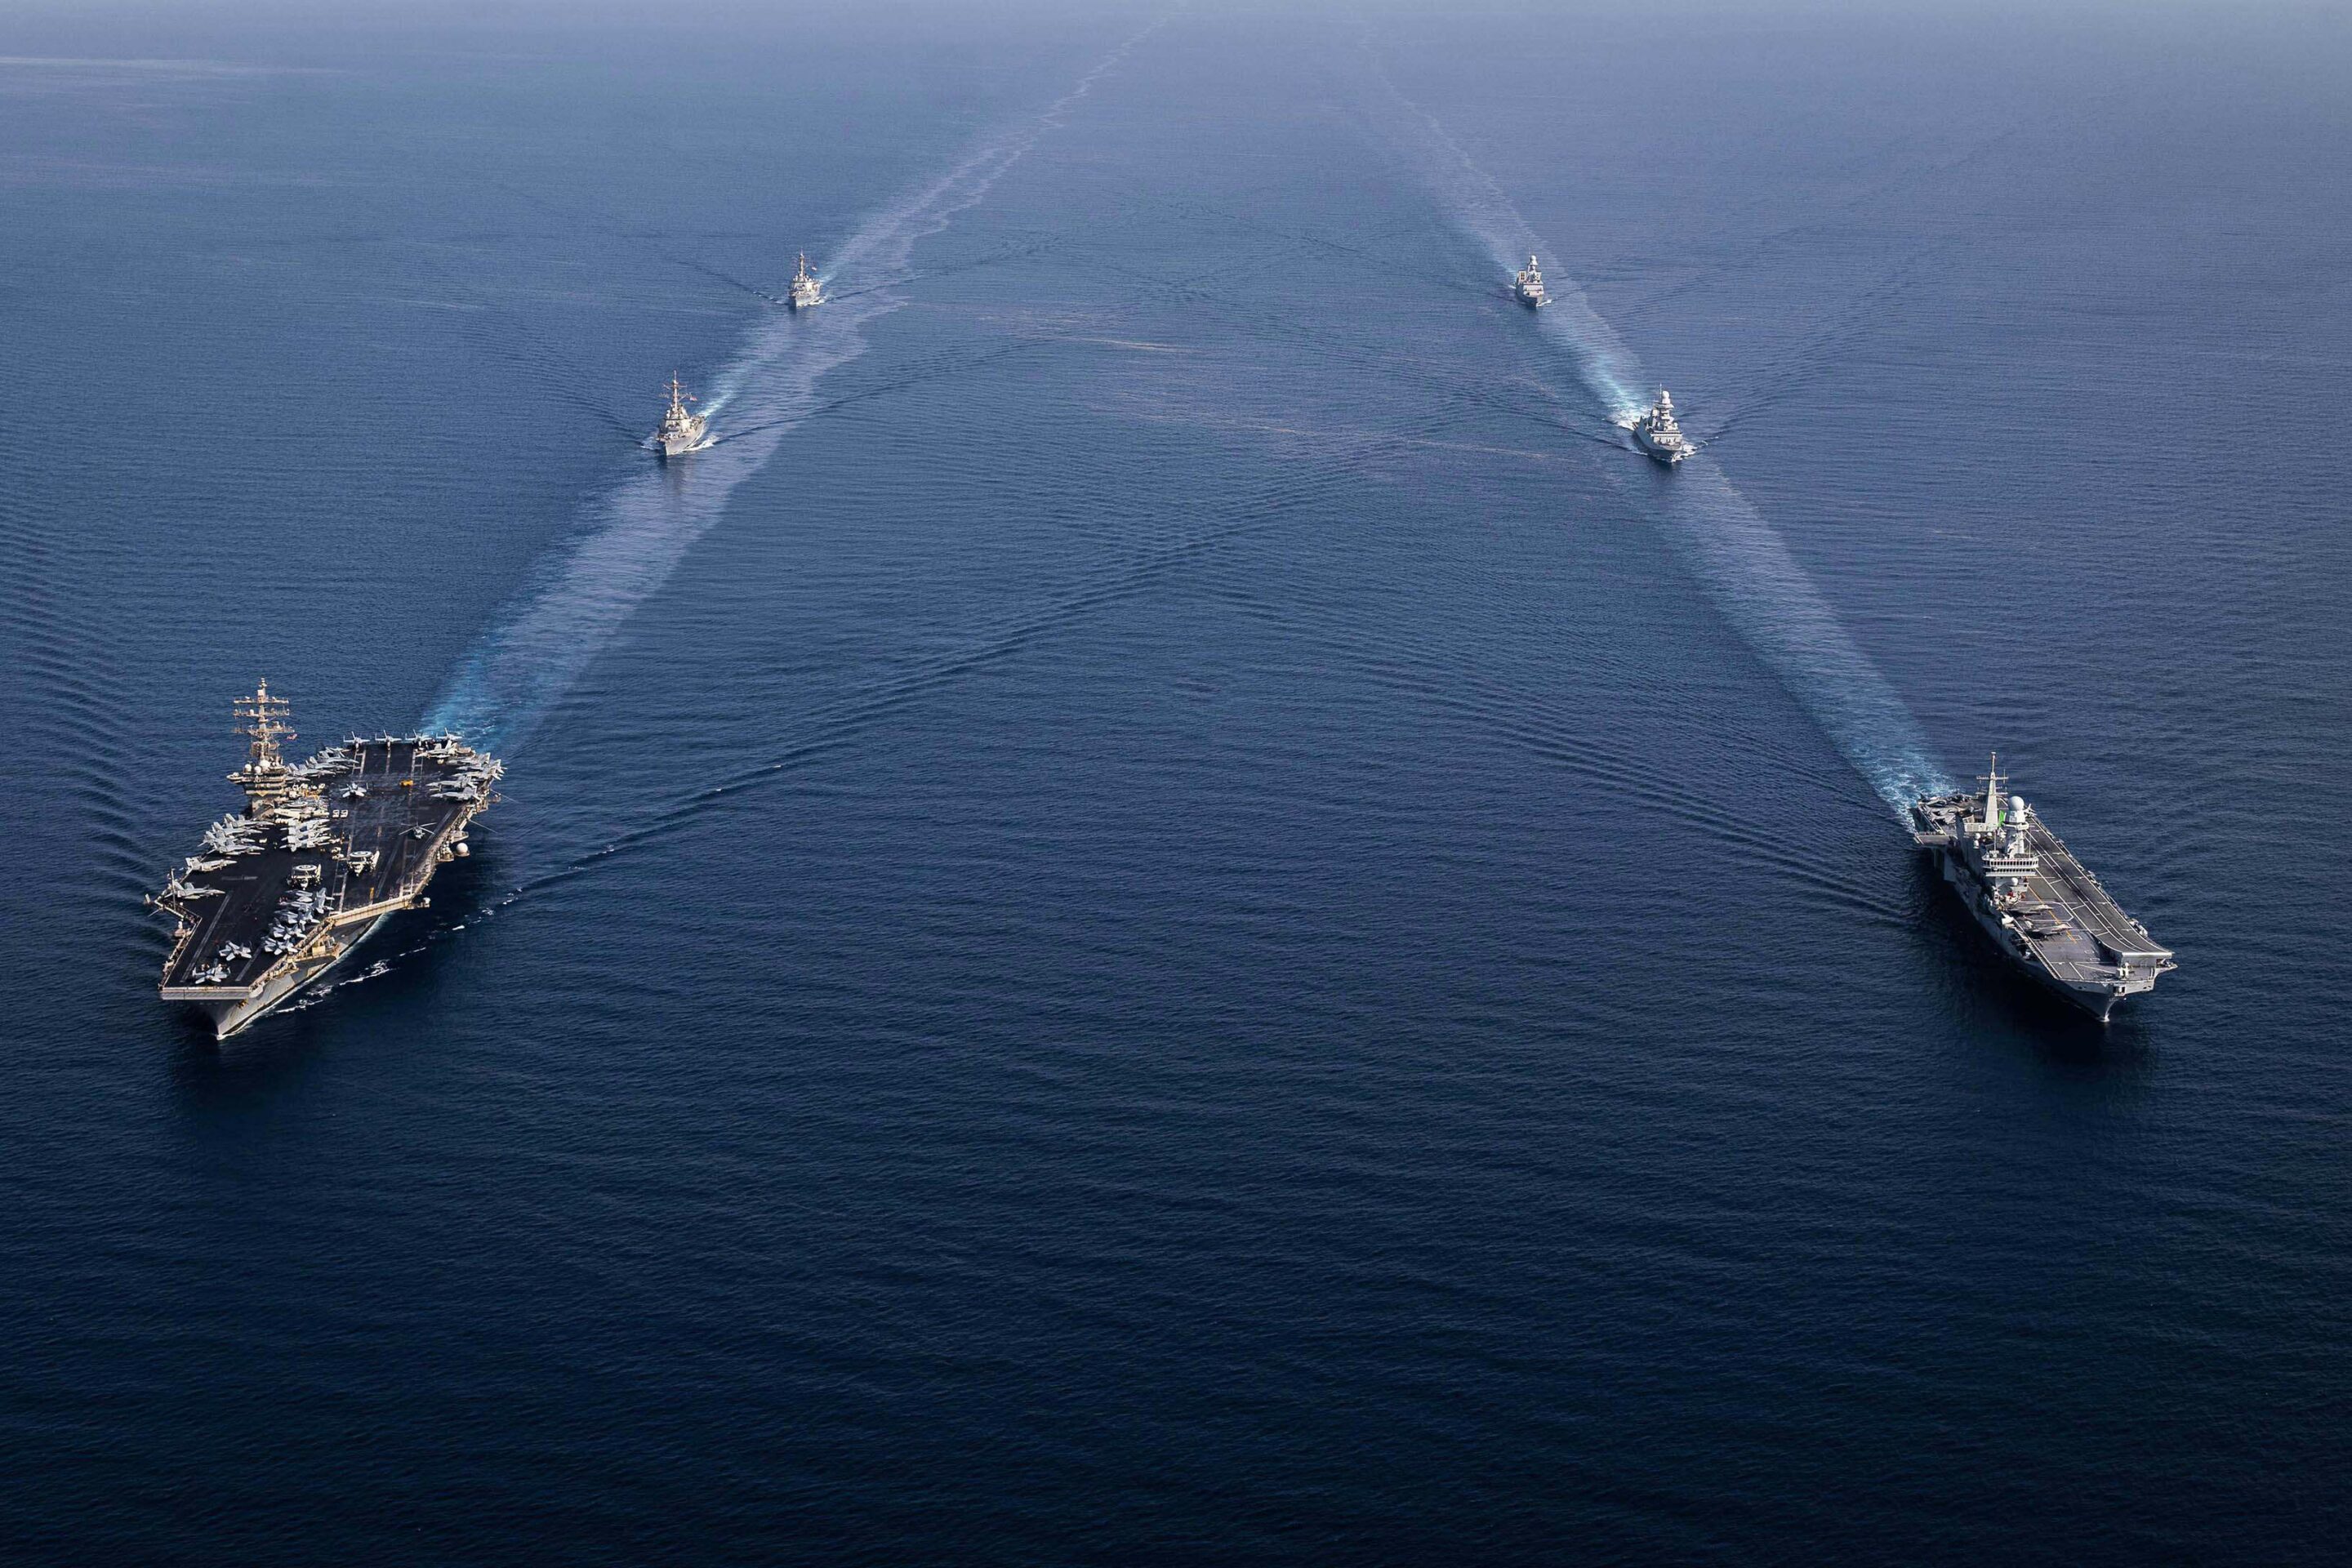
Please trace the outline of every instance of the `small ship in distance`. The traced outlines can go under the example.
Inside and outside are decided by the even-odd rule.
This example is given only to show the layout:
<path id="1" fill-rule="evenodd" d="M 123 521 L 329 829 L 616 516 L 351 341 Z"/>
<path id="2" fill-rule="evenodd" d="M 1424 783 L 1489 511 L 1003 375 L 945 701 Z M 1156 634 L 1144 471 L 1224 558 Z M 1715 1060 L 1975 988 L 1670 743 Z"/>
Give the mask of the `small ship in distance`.
<path id="1" fill-rule="evenodd" d="M 806 257 L 803 252 L 798 258 L 798 268 L 790 285 L 788 299 L 789 305 L 795 311 L 813 308 L 825 301 L 820 281 L 811 271 Z"/>
<path id="2" fill-rule="evenodd" d="M 295 764 L 285 761 L 278 742 L 293 737 L 285 703 L 263 684 L 234 705 L 251 746 L 246 765 L 227 776 L 247 795 L 247 810 L 220 818 L 150 904 L 175 920 L 173 945 L 163 969 L 160 994 L 163 1002 L 192 1005 L 209 1016 L 218 1039 L 233 1036 L 320 979 L 396 911 L 425 905 L 424 889 L 440 865 L 470 852 L 465 835 L 474 817 L 494 802 L 503 765 L 448 734 L 352 739 Z"/>
<path id="3" fill-rule="evenodd" d="M 1633 417 L 1627 426 L 1640 447 L 1654 458 L 1671 468 L 1697 448 L 1681 431 L 1675 420 L 1670 394 L 1662 388 L 1657 402 Z"/>
<path id="4" fill-rule="evenodd" d="M 661 424 L 650 439 L 665 462 L 711 445 L 707 431 L 707 417 L 688 412 L 686 405 L 696 400 L 683 392 L 681 384 L 675 375 L 669 385 L 670 402 Z"/>
<path id="5" fill-rule="evenodd" d="M 1921 799 L 1911 806 L 1914 841 L 1937 859 L 1945 879 L 2004 955 L 2041 983 L 2105 1023 L 2121 1000 L 2153 989 L 2158 978 L 2175 968 L 2174 956 L 2123 910 L 2018 795 L 2003 795 L 1996 754 L 1980 795 L 1965 791 Z"/>
<path id="6" fill-rule="evenodd" d="M 1530 254 L 1527 267 L 1515 274 L 1514 297 L 1532 309 L 1539 309 L 1549 302 L 1536 255 Z"/>

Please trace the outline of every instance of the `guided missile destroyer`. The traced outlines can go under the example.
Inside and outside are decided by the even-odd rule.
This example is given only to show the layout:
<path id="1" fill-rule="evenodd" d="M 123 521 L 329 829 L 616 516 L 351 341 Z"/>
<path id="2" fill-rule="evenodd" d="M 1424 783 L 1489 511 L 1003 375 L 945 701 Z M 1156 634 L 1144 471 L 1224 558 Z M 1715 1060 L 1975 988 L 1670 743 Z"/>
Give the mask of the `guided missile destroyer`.
<path id="1" fill-rule="evenodd" d="M 1651 457 L 1670 468 L 1677 464 L 1697 448 L 1681 431 L 1675 420 L 1670 394 L 1662 389 L 1656 403 L 1635 416 L 1628 426 L 1637 444 Z"/>
<path id="2" fill-rule="evenodd" d="M 2003 796 L 1996 755 L 1981 795 L 1965 792 L 1921 799 L 1911 806 L 1915 842 L 1937 858 L 1945 879 L 2002 952 L 2037 980 L 2105 1023 L 2123 998 L 2151 990 L 2158 976 L 2176 968 L 2172 953 L 2151 939 L 2144 927 L 2123 910 L 2019 795 Z"/>
<path id="3" fill-rule="evenodd" d="M 652 437 L 652 442 L 665 461 L 701 449 L 711 444 L 707 432 L 707 418 L 688 411 L 686 405 L 696 400 L 685 393 L 675 374 L 669 385 L 670 403 L 660 426 Z"/>
<path id="4" fill-rule="evenodd" d="M 293 737 L 284 700 L 271 696 L 265 683 L 235 706 L 251 747 L 246 765 L 227 777 L 247 794 L 246 812 L 226 816 L 205 833 L 201 847 L 149 902 L 175 920 L 174 942 L 160 982 L 163 1001 L 194 1005 L 208 1015 L 220 1039 L 243 1029 L 325 974 L 393 913 L 426 903 L 422 892 L 439 866 L 467 852 L 467 827 L 493 800 L 503 765 L 448 735 L 352 739 L 296 764 L 285 762 L 278 742 Z"/>
<path id="5" fill-rule="evenodd" d="M 1527 267 L 1515 274 L 1514 295 L 1518 300 L 1532 309 L 1539 309 L 1549 302 L 1536 256 L 1531 254 Z"/>
<path id="6" fill-rule="evenodd" d="M 790 285 L 789 300 L 790 307 L 795 310 L 809 309 L 824 302 L 820 281 L 810 270 L 806 257 L 803 252 L 798 258 L 798 268 Z"/>

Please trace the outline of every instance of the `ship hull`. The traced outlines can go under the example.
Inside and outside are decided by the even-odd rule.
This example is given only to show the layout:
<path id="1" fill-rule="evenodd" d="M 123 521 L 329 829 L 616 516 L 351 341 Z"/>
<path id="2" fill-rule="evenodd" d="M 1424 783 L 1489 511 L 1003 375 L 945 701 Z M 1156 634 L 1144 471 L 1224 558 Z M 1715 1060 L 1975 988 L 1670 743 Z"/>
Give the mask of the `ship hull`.
<path id="1" fill-rule="evenodd" d="M 389 912 L 372 921 L 337 952 L 317 963 L 299 966 L 290 973 L 265 984 L 259 995 L 237 1000 L 199 1004 L 197 1008 L 212 1021 L 215 1040 L 226 1040 L 263 1018 L 330 973 L 392 917 Z"/>

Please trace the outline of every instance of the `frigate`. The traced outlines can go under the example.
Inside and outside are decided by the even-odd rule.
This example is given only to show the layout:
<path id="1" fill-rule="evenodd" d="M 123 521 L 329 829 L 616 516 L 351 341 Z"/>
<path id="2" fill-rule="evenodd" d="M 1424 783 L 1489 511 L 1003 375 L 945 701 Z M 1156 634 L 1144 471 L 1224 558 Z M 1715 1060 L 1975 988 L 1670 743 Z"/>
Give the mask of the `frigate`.
<path id="1" fill-rule="evenodd" d="M 705 447 L 712 444 L 707 435 L 707 417 L 688 412 L 686 405 L 697 400 L 683 393 L 681 384 L 675 375 L 669 385 L 670 402 L 660 426 L 650 440 L 665 461 Z"/>
<path id="2" fill-rule="evenodd" d="M 820 280 L 811 271 L 804 253 L 798 257 L 798 268 L 790 285 L 789 304 L 795 310 L 809 309 L 823 303 L 824 300 Z"/>
<path id="3" fill-rule="evenodd" d="M 2174 957 L 2113 899 L 2020 795 L 2003 795 L 1996 753 L 1980 794 L 1965 791 L 1921 799 L 1911 806 L 1914 841 L 1937 859 L 1945 879 L 2003 953 L 2041 983 L 2105 1023 L 2122 999 L 2151 990 L 2160 975 L 2175 968 Z"/>
<path id="4" fill-rule="evenodd" d="M 1536 255 L 1530 254 L 1527 267 L 1515 275 L 1514 295 L 1518 300 L 1531 308 L 1540 308 L 1549 302 Z"/>
<path id="5" fill-rule="evenodd" d="M 1681 431 L 1675 420 L 1670 394 L 1662 389 L 1656 403 L 1634 416 L 1628 426 L 1637 444 L 1654 459 L 1671 468 L 1677 464 L 1697 448 Z"/>
<path id="6" fill-rule="evenodd" d="M 251 747 L 245 765 L 227 777 L 247 795 L 246 810 L 217 820 L 151 904 L 175 920 L 174 941 L 162 974 L 161 999 L 201 1008 L 223 1039 L 246 1027 L 319 980 L 394 912 L 427 904 L 423 891 L 439 866 L 468 853 L 467 826 L 493 800 L 503 765 L 448 734 L 352 738 L 294 764 L 284 760 L 278 742 L 292 738 L 288 704 L 263 684 L 234 705 Z"/>

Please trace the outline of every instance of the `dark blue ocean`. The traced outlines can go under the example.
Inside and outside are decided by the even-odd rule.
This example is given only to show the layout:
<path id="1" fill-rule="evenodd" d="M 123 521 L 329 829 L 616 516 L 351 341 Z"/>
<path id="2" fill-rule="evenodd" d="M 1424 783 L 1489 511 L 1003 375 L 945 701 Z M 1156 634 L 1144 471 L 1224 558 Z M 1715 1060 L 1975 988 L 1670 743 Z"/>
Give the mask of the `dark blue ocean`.
<path id="1" fill-rule="evenodd" d="M 37 1 L 0 13 L 0 971 L 10 987 L 0 1113 L 0 1558 L 13 1563 L 2320 1563 L 2352 1533 L 2352 19 L 2320 5 L 918 6 L 84 6 Z M 303 741 L 455 723 L 507 759 L 505 792 L 457 862 L 322 995 L 221 1046 L 154 996 L 169 929 L 141 902 L 236 796 L 228 700 L 267 677 Z M 2102 1031 L 2005 970 L 1909 846 L 1897 803 L 2001 765 L 2181 966 Z M 1611 416 L 1665 384 L 1705 449 L 1673 474 L 1629 451 Z M 642 448 L 674 372 L 704 398 L 719 444 L 665 471 Z M 834 298 L 805 316 L 772 305 L 804 249 Z M 1528 248 L 1562 300 L 1538 317 L 1505 296 Z"/>

